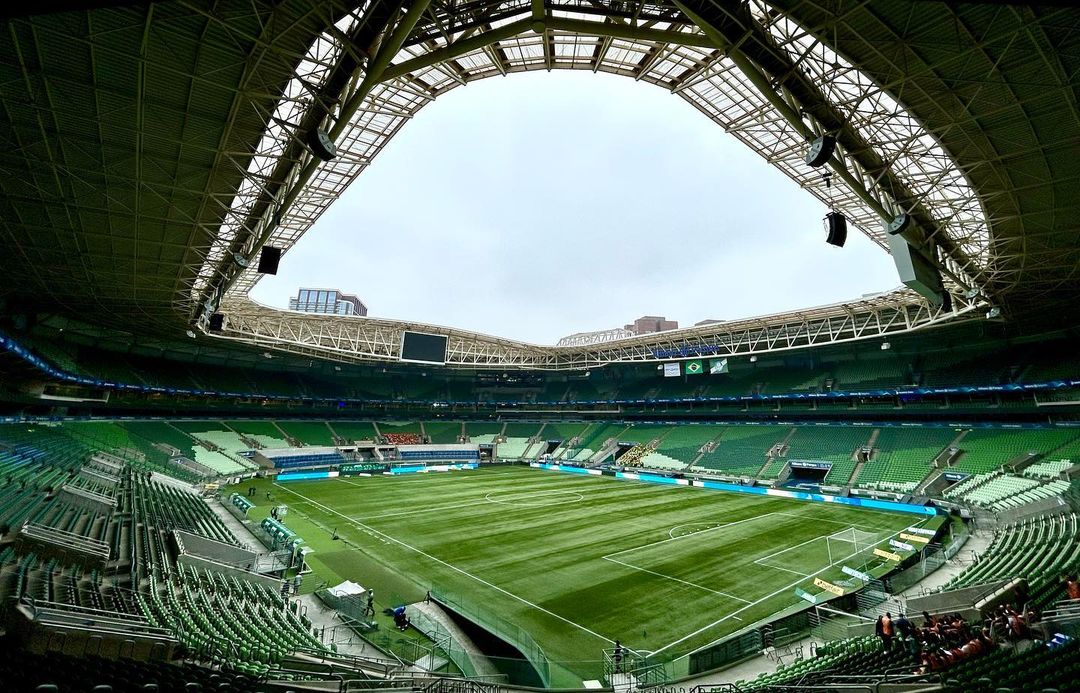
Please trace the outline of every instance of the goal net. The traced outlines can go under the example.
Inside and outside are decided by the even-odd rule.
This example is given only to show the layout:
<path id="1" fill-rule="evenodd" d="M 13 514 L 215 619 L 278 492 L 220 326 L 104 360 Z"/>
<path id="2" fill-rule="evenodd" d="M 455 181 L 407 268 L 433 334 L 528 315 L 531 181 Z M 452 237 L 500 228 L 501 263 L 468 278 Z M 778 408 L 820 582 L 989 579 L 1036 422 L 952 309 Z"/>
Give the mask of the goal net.
<path id="1" fill-rule="evenodd" d="M 876 534 L 864 531 L 854 527 L 850 527 L 827 536 L 826 541 L 830 566 L 834 565 L 859 554 L 873 546 L 879 540 Z"/>

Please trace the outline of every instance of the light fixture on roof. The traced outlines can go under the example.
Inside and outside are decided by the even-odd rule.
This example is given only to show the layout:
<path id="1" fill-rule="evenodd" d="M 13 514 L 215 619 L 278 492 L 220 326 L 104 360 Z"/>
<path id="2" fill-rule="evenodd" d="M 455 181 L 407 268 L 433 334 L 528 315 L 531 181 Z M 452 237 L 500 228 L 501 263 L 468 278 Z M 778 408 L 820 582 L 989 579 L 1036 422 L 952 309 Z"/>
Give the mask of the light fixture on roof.
<path id="1" fill-rule="evenodd" d="M 316 128 L 309 131 L 305 139 L 305 142 L 315 157 L 325 162 L 329 162 L 337 157 L 336 146 L 334 142 L 326 131 L 320 128 Z"/>
<path id="2" fill-rule="evenodd" d="M 275 357 L 269 352 L 263 352 L 262 356 L 267 359 L 271 359 Z"/>
<path id="3" fill-rule="evenodd" d="M 900 213 L 887 223 L 885 225 L 885 231 L 891 235 L 898 235 L 905 231 L 910 225 L 911 221 L 910 216 L 905 213 Z"/>
<path id="4" fill-rule="evenodd" d="M 233 262 L 238 266 L 243 269 L 247 268 L 249 264 L 247 257 L 240 253 L 233 253 Z"/>
<path id="5" fill-rule="evenodd" d="M 194 339 L 196 338 L 196 333 L 192 330 L 190 329 L 186 331 L 186 334 L 189 338 Z"/>
<path id="6" fill-rule="evenodd" d="M 751 355 L 749 359 L 750 362 L 752 363 L 756 363 L 758 359 L 759 358 L 755 355 Z"/>
<path id="7" fill-rule="evenodd" d="M 998 318 L 1001 316 L 1001 310 L 998 306 L 994 306 L 989 309 L 985 315 L 986 319 L 990 320 Z"/>
<path id="8" fill-rule="evenodd" d="M 887 341 L 883 341 L 881 345 L 881 350 L 887 350 L 891 349 L 891 343 Z"/>
<path id="9" fill-rule="evenodd" d="M 835 151 L 836 145 L 836 138 L 829 135 L 824 135 L 811 142 L 810 148 L 805 156 L 805 162 L 812 167 L 819 167 L 827 163 Z"/>

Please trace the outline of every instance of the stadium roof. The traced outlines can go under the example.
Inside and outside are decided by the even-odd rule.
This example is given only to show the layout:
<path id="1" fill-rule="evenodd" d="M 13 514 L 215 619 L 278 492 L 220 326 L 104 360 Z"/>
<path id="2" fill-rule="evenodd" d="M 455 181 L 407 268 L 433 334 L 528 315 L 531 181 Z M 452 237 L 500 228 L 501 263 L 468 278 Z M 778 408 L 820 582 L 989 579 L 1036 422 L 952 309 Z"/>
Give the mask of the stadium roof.
<path id="1" fill-rule="evenodd" d="M 264 241 L 288 249 L 419 108 L 451 89 L 479 78 L 527 70 L 584 69 L 625 75 L 676 92 L 886 247 L 881 221 L 905 211 L 914 221 L 905 236 L 941 265 L 958 305 L 944 312 L 906 291 L 887 298 L 885 309 L 919 317 L 908 329 L 973 313 L 975 304 L 997 304 L 1013 322 L 1042 317 L 1075 321 L 1080 303 L 1080 230 L 1077 225 L 1080 131 L 1080 11 L 1072 8 L 897 1 L 757 2 L 673 0 L 654 4 L 603 0 L 479 2 L 351 3 L 310 0 L 186 0 L 126 5 L 107 1 L 89 9 L 18 16 L 2 21 L 7 39 L 0 46 L 0 232 L 5 248 L 0 292 L 8 312 L 42 312 L 120 331 L 178 337 L 218 303 L 229 311 L 233 338 L 279 347 L 290 344 L 281 334 L 303 332 L 306 319 L 252 305 L 245 296 L 259 275 L 241 265 L 255 259 Z M 802 161 L 807 141 L 824 132 L 838 139 L 831 186 Z M 829 308 L 828 324 L 869 315 L 880 323 L 882 302 L 858 301 Z M 331 132 L 340 156 L 326 164 L 313 157 L 304 136 L 318 126 Z M 331 328 L 389 342 L 402 324 L 361 320 Z M 507 343 L 539 360 L 547 350 L 477 335 L 478 344 Z M 694 327 L 685 336 L 703 343 L 723 333 Z M 760 321 L 795 325 L 801 313 Z M 638 348 L 656 352 L 660 343 L 643 338 Z"/>

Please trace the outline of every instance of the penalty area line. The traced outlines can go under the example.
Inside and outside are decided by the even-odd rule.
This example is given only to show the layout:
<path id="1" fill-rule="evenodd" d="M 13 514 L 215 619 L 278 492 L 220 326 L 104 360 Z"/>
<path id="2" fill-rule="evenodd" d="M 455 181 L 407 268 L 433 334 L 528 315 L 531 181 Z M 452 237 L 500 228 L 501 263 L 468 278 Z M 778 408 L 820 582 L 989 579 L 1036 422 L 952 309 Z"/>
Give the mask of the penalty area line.
<path id="1" fill-rule="evenodd" d="M 508 596 L 530 607 L 566 623 L 608 643 L 614 643 L 614 641 L 545 608 L 535 604 L 519 596 L 425 552 L 404 542 L 368 526 L 297 492 L 275 483 L 274 485 L 289 493 L 293 494 L 324 511 L 337 515 L 347 521 L 387 540 L 403 547 L 450 569 L 473 580 Z"/>
<path id="2" fill-rule="evenodd" d="M 678 578 L 620 561 L 616 559 L 605 556 L 602 559 L 636 570 L 692 587 L 706 591 L 727 598 L 749 604 L 750 601 L 725 592 L 714 590 L 710 588 Z"/>

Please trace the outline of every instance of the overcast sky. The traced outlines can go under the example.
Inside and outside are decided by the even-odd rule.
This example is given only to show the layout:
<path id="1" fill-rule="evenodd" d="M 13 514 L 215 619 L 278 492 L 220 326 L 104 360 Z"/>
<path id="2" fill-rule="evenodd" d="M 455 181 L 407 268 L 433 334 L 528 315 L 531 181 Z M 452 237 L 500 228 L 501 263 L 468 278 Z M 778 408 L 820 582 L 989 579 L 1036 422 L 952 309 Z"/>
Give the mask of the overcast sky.
<path id="1" fill-rule="evenodd" d="M 620 327 L 642 315 L 663 315 L 685 327 L 705 318 L 732 319 L 820 305 L 895 287 L 900 282 L 887 254 L 853 229 L 843 249 L 825 244 L 822 221 L 826 208 L 680 98 L 654 86 L 600 73 L 540 72 L 486 80 L 453 90 L 419 112 L 307 234 L 283 256 L 278 276 L 264 278 L 251 294 L 256 301 L 283 308 L 299 286 L 336 288 L 359 295 L 374 316 L 446 325 L 545 345 L 574 332 Z"/>

